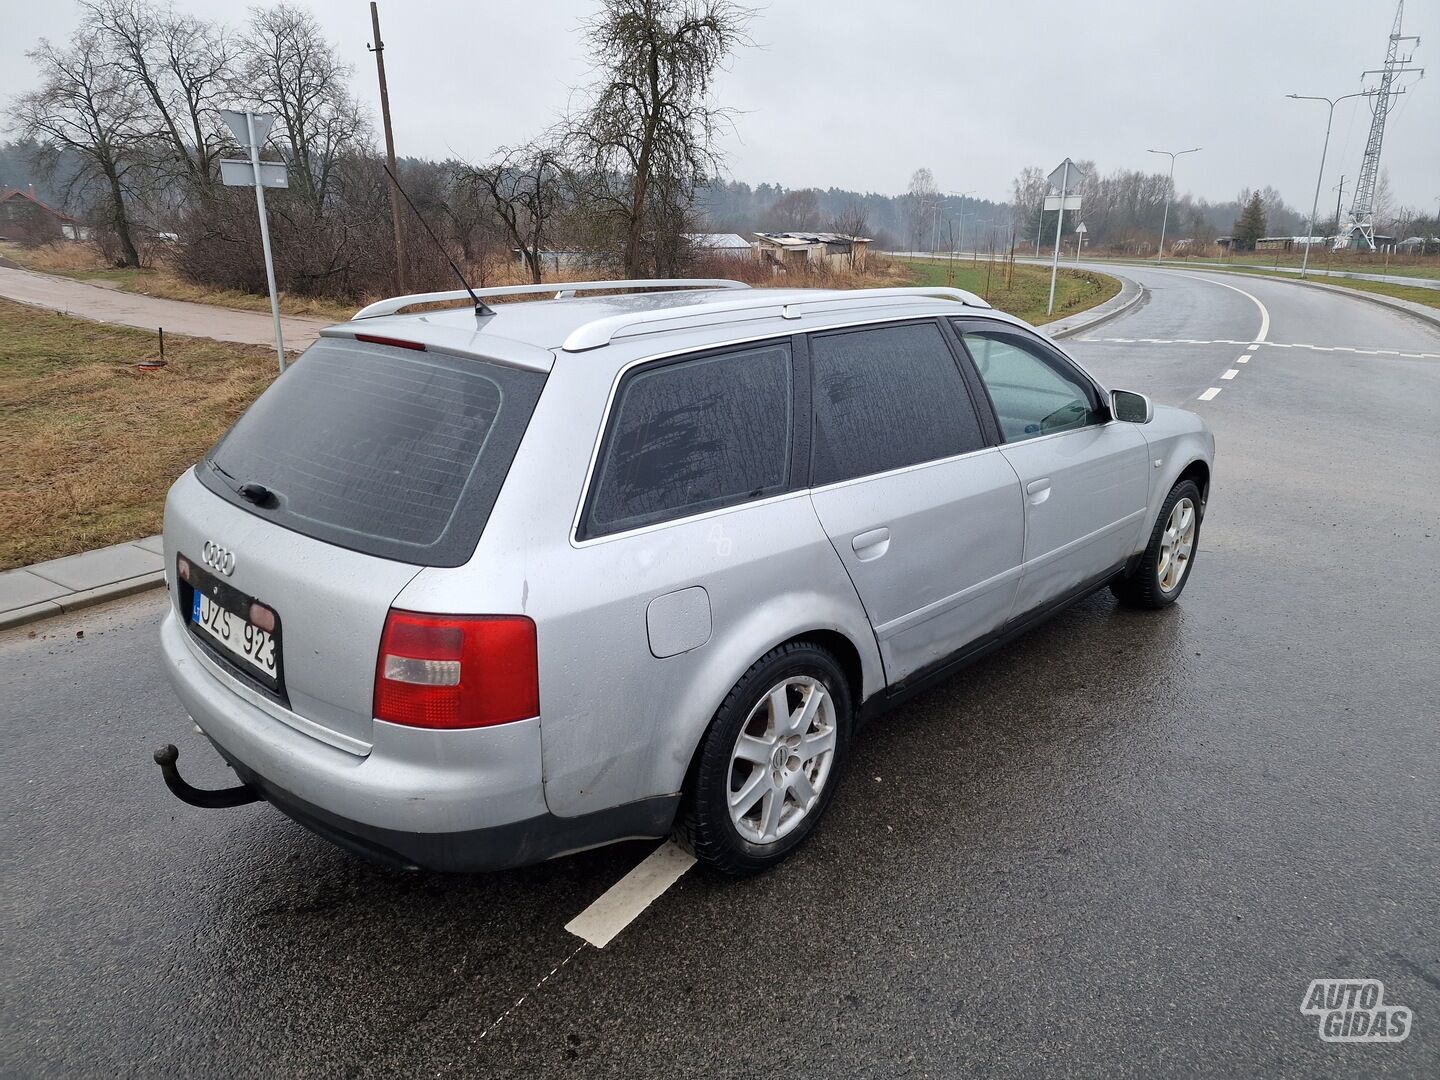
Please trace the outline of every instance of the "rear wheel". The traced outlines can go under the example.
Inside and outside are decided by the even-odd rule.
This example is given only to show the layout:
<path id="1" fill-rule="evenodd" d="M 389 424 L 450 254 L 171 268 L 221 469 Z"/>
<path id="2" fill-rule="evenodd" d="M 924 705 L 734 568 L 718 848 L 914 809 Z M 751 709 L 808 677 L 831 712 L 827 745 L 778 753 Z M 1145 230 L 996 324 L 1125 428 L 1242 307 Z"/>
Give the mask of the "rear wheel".
<path id="1" fill-rule="evenodd" d="M 676 829 L 676 839 L 707 865 L 733 875 L 754 873 L 781 861 L 810 834 L 833 795 L 848 746 L 852 706 L 848 682 L 835 657 L 815 644 L 800 642 L 779 647 L 757 661 L 736 685 L 717 712 L 701 744 Z"/>
<path id="2" fill-rule="evenodd" d="M 1161 509 L 1149 543 L 1133 574 L 1111 584 L 1112 592 L 1127 606 L 1156 609 L 1170 605 L 1179 597 L 1189 576 L 1197 550 L 1201 517 L 1201 495 L 1197 485 L 1189 479 L 1179 482 L 1173 487 Z"/>

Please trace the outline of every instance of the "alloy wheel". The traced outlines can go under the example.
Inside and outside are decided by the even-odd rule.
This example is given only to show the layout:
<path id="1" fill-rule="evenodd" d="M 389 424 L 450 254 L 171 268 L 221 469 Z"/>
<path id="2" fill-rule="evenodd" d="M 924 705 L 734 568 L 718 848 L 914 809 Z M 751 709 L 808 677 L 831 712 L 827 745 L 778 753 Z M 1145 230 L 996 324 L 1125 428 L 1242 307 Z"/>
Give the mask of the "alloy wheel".
<path id="1" fill-rule="evenodd" d="M 1162 534 L 1160 552 L 1156 567 L 1157 582 L 1162 590 L 1167 593 L 1172 592 L 1183 579 L 1193 551 L 1196 529 L 1195 503 L 1188 497 L 1177 501 L 1171 511 Z"/>
<path id="2" fill-rule="evenodd" d="M 753 844 L 771 844 L 794 830 L 816 805 L 833 766 L 837 735 L 835 703 L 823 683 L 809 676 L 792 676 L 772 687 L 751 710 L 731 752 L 728 809 L 738 833 Z"/>

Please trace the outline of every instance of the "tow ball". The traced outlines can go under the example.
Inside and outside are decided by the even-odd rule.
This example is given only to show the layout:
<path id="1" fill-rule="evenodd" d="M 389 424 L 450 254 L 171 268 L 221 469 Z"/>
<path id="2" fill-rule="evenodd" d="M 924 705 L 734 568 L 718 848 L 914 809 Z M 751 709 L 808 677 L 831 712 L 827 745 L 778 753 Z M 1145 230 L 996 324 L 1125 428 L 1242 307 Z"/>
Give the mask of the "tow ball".
<path id="1" fill-rule="evenodd" d="M 174 796 L 188 804 L 204 808 L 228 808 L 259 801 L 263 798 L 259 791 L 247 785 L 217 790 L 204 790 L 193 787 L 181 777 L 176 766 L 178 751 L 174 745 L 167 744 L 154 751 L 153 756 L 156 763 L 160 768 L 166 785 Z"/>

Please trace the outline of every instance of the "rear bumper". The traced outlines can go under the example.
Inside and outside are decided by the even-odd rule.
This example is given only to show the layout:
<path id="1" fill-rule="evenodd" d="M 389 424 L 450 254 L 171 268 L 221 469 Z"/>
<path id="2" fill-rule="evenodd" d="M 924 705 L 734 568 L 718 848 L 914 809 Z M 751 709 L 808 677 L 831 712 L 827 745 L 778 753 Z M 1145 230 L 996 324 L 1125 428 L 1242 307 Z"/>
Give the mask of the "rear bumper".
<path id="1" fill-rule="evenodd" d="M 339 846 L 374 861 L 401 868 L 451 872 L 494 871 L 527 865 L 620 840 L 663 836 L 670 830 L 678 804 L 678 796 L 649 799 L 581 817 L 561 818 L 548 814 L 516 822 L 460 832 L 420 833 L 369 826 L 343 818 L 295 798 L 236 761 L 231 763 L 238 776 L 286 816 Z"/>
<path id="2" fill-rule="evenodd" d="M 374 721 L 370 753 L 360 757 L 317 740 L 272 714 L 279 706 L 263 707 L 231 688 L 234 681 L 190 641 L 185 628 L 171 610 L 161 627 L 162 659 L 182 705 L 242 780 L 288 816 L 351 850 L 394 864 L 445 870 L 484 870 L 530 863 L 570 851 L 628 837 L 664 835 L 676 808 L 673 799 L 648 800 L 573 819 L 550 816 L 544 800 L 539 719 L 463 731 L 427 731 Z"/>

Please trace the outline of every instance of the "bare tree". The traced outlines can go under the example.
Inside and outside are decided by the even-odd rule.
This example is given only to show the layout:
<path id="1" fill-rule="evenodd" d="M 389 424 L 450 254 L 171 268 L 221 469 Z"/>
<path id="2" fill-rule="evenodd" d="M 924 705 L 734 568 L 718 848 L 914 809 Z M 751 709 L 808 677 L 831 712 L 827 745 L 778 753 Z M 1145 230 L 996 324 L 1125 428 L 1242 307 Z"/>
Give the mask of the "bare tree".
<path id="1" fill-rule="evenodd" d="M 272 8 L 252 8 L 247 32 L 241 46 L 246 87 L 254 105 L 279 116 L 278 129 L 271 134 L 290 166 L 290 190 L 310 203 L 315 214 L 322 214 L 339 178 L 338 166 L 345 153 L 365 151 L 369 126 L 348 87 L 349 66 L 341 62 L 312 14 L 286 2 Z"/>
<path id="2" fill-rule="evenodd" d="M 559 152 L 542 142 L 511 149 L 502 149 L 496 162 L 486 167 L 462 169 L 459 179 L 482 198 L 489 200 L 508 235 L 520 252 L 535 283 L 541 283 L 543 274 L 542 253 L 547 228 L 561 201 Z"/>
<path id="3" fill-rule="evenodd" d="M 98 191 L 105 225 L 112 229 L 119 245 L 119 265 L 140 266 L 140 259 L 133 232 L 129 178 L 140 159 L 140 150 L 147 137 L 145 101 L 138 88 L 117 65 L 103 37 L 92 28 L 81 27 L 63 48 L 44 39 L 27 55 L 39 69 L 40 86 L 16 100 L 13 109 L 15 125 L 24 137 L 44 143 L 41 165 L 55 166 L 60 153 L 69 150 L 79 166 L 66 194 L 72 196 L 82 189 Z"/>
<path id="4" fill-rule="evenodd" d="M 920 251 L 938 212 L 938 192 L 932 172 L 928 167 L 921 167 L 912 174 L 907 195 L 907 214 L 911 241 L 910 250 Z"/>
<path id="5" fill-rule="evenodd" d="M 157 166 L 184 181 L 192 192 L 208 197 L 215 183 L 213 172 L 224 142 L 218 118 L 218 102 L 233 79 L 233 46 L 225 27 L 140 0 L 84 0 L 89 23 L 96 28 L 112 49 L 116 65 L 148 97 L 155 137 L 153 144 Z"/>
<path id="6" fill-rule="evenodd" d="M 854 239 L 863 237 L 868 228 L 868 212 L 863 204 L 857 200 L 851 200 L 832 221 L 831 229 L 835 232 Z M 859 247 L 852 243 L 849 259 L 852 270 L 856 266 Z"/>
<path id="7" fill-rule="evenodd" d="M 599 75 L 586 110 L 568 125 L 567 144 L 574 150 L 570 179 L 583 206 L 611 222 L 611 235 L 627 275 L 643 276 L 647 261 L 666 261 L 665 252 L 682 246 L 659 238 L 658 231 L 684 221 L 698 188 L 717 173 L 720 161 L 713 140 L 729 113 L 710 104 L 711 82 L 731 52 L 748 41 L 745 33 L 753 13 L 729 0 L 602 0 L 600 14 L 587 24 L 590 54 Z"/>

